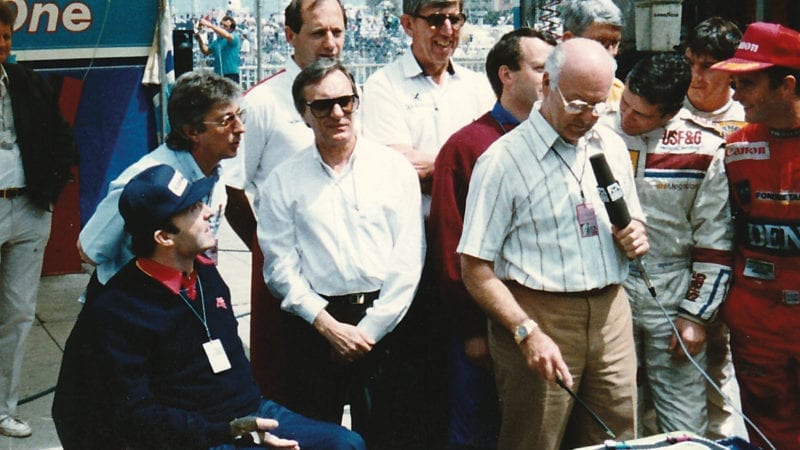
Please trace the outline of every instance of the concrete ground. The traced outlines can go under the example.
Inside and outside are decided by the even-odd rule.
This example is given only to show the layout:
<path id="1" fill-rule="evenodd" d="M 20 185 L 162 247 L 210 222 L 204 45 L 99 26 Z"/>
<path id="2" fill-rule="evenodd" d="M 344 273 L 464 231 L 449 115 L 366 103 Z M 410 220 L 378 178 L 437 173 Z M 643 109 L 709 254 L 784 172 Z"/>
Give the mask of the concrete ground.
<path id="1" fill-rule="evenodd" d="M 36 319 L 28 338 L 20 389 L 20 403 L 17 413 L 21 418 L 28 420 L 33 430 L 33 436 L 26 438 L 12 438 L 0 435 L 0 450 L 15 449 L 48 450 L 61 448 L 51 416 L 53 393 L 59 371 L 64 346 L 81 308 L 77 300 L 89 280 L 89 273 L 43 277 L 39 288 Z M 239 319 L 239 330 L 246 349 L 249 349 L 250 277 L 251 272 L 250 253 L 224 221 L 219 236 L 219 270 L 231 289 L 235 313 Z"/>

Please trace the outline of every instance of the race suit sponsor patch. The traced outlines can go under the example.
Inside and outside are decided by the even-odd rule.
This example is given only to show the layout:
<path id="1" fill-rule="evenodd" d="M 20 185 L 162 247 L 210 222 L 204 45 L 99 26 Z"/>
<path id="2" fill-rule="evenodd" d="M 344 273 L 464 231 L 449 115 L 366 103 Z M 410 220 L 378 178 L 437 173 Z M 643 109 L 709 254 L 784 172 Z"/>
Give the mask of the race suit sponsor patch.
<path id="1" fill-rule="evenodd" d="M 725 159 L 726 163 L 729 163 L 742 160 L 770 160 L 770 154 L 769 143 L 765 141 L 760 142 L 739 142 L 727 144 L 725 148 Z"/>
<path id="2" fill-rule="evenodd" d="M 747 247 L 754 250 L 758 250 L 781 255 L 800 255 L 800 223 L 794 222 L 771 223 L 763 222 L 748 221 L 743 223 L 737 223 L 737 230 L 738 240 Z"/>

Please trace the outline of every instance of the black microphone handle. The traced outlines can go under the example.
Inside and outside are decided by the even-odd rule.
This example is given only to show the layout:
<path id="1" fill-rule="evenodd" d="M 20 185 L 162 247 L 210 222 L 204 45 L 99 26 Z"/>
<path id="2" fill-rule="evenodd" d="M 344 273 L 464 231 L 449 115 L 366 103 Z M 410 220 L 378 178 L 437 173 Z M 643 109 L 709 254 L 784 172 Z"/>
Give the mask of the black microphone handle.
<path id="1" fill-rule="evenodd" d="M 626 203 L 624 199 L 621 187 L 613 175 L 603 154 L 599 153 L 590 156 L 590 162 L 598 184 L 598 192 L 605 205 L 611 223 L 620 229 L 624 228 L 630 223 L 631 219 Z"/>

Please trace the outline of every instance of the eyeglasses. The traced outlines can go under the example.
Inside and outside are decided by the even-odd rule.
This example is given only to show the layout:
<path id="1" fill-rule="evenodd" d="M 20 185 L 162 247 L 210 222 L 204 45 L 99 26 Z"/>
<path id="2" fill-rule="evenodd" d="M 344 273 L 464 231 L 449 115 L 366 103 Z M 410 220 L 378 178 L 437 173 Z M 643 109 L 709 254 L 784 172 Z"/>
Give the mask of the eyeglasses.
<path id="1" fill-rule="evenodd" d="M 354 94 L 335 98 L 314 100 L 306 103 L 314 117 L 321 119 L 330 115 L 335 104 L 339 106 L 344 114 L 350 114 L 359 106 L 359 97 Z"/>
<path id="2" fill-rule="evenodd" d="M 244 125 L 246 121 L 246 110 L 241 110 L 234 113 L 227 114 L 217 121 L 203 121 L 204 124 L 219 126 L 218 127 L 227 129 L 233 125 L 237 118 Z"/>
<path id="3" fill-rule="evenodd" d="M 462 13 L 454 14 L 435 13 L 425 16 L 417 14 L 410 14 L 414 17 L 425 20 L 432 30 L 436 30 L 442 27 L 447 19 L 454 29 L 459 29 L 465 22 L 467 18 L 466 14 Z"/>
<path id="4" fill-rule="evenodd" d="M 591 109 L 594 115 L 599 116 L 603 114 L 608 110 L 608 106 L 605 101 L 592 104 L 590 104 L 581 100 L 572 100 L 567 102 L 562 93 L 557 83 L 553 91 L 557 92 L 563 104 L 566 113 L 576 115 Z"/>

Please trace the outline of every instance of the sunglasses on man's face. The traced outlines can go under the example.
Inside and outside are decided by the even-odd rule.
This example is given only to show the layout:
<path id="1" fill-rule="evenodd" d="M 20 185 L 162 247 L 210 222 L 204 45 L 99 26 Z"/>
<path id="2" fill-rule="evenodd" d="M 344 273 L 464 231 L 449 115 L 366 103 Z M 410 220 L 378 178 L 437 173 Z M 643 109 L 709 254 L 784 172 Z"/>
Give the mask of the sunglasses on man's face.
<path id="1" fill-rule="evenodd" d="M 458 29 L 465 23 L 467 16 L 463 13 L 454 14 L 434 13 L 426 16 L 417 14 L 411 14 L 413 17 L 425 20 L 432 30 L 436 30 L 442 27 L 447 19 L 453 28 L 454 29 Z"/>
<path id="2" fill-rule="evenodd" d="M 338 105 L 344 114 L 350 114 L 359 106 L 359 97 L 354 94 L 335 98 L 314 100 L 306 103 L 310 110 L 313 116 L 319 119 L 326 117 L 331 114 L 334 106 Z"/>

